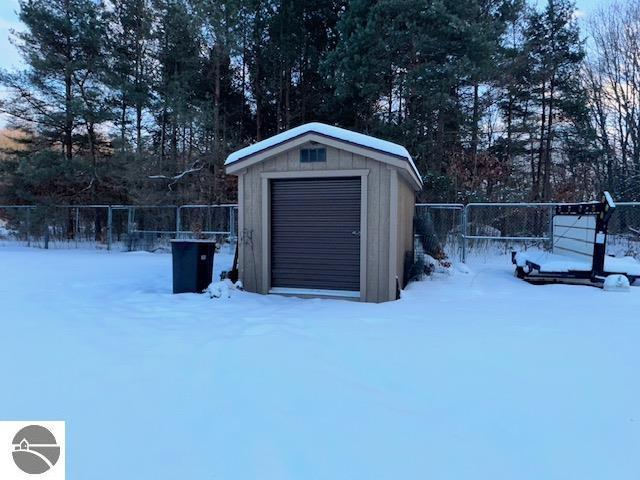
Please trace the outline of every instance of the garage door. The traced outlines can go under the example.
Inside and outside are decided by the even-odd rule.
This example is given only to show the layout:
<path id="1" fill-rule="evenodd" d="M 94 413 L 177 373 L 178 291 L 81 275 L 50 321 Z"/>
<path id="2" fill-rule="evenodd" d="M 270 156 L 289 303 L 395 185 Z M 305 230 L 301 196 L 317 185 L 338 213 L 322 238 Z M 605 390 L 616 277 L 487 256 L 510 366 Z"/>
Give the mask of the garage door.
<path id="1" fill-rule="evenodd" d="M 271 288 L 287 288 L 360 292 L 360 224 L 361 180 L 357 178 L 295 179 L 271 180 Z"/>

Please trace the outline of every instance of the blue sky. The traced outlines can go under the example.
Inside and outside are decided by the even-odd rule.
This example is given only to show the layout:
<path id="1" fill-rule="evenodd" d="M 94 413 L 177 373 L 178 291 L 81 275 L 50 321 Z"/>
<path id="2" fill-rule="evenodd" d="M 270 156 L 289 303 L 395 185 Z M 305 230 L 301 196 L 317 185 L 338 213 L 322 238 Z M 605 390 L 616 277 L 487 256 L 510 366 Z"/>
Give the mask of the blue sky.
<path id="1" fill-rule="evenodd" d="M 18 53 L 13 45 L 9 41 L 9 31 L 13 28 L 19 28 L 16 12 L 18 8 L 18 0 L 0 0 L 0 68 L 11 69 L 20 66 L 20 59 Z M 577 7 L 580 12 L 581 19 L 587 18 L 587 16 L 601 5 L 609 3 L 610 0 L 577 0 Z M 537 3 L 541 3 L 545 0 L 537 0 Z"/>
<path id="2" fill-rule="evenodd" d="M 17 51 L 9 41 L 9 32 L 11 28 L 16 28 L 18 20 L 15 12 L 18 8 L 18 0 L 0 0 L 0 68 L 10 68 L 19 65 L 19 56 Z"/>

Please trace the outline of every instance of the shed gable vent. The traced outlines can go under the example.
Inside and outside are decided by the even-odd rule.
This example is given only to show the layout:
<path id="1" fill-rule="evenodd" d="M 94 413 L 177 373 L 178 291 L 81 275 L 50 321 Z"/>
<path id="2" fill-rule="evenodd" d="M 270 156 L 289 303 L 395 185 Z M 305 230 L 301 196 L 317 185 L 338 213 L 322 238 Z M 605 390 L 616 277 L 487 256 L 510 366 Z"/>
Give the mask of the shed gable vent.
<path id="1" fill-rule="evenodd" d="M 326 148 L 306 148 L 300 150 L 300 162 L 303 163 L 322 162 L 326 162 Z"/>

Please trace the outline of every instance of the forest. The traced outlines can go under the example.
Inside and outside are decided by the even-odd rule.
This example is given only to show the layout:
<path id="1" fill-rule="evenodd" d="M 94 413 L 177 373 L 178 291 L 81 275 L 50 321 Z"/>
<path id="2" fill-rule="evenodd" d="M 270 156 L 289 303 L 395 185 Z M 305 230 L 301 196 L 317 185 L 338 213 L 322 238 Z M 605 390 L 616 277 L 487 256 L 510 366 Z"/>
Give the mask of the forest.
<path id="1" fill-rule="evenodd" d="M 223 203 L 236 201 L 235 177 L 225 175 L 223 161 L 234 150 L 306 122 L 319 121 L 387 139 L 406 146 L 424 177 L 420 201 L 553 201 L 590 199 L 604 188 L 620 199 L 640 201 L 640 0 L 609 4 L 581 20 L 572 0 L 547 0 L 536 5 L 516 0 L 19 0 L 18 17 L 23 27 L 11 35 L 24 63 L 22 70 L 0 71 L 0 84 L 6 93 L 0 99 L 0 110 L 6 120 L 0 156 L 0 204 L 148 204 Z"/>

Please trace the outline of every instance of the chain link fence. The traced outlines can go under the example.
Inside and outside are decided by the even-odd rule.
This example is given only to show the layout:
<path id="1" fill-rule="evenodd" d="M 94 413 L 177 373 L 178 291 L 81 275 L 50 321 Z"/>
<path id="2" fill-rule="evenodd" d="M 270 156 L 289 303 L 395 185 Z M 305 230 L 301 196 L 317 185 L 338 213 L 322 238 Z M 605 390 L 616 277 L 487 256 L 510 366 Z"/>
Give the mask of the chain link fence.
<path id="1" fill-rule="evenodd" d="M 17 242 L 36 247 L 51 248 L 61 247 L 65 248 L 87 244 L 108 246 L 110 220 L 109 215 L 109 208 L 101 205 L 88 205 L 86 206 L 66 206 L 62 207 L 40 206 L 0 206 L 0 242 Z"/>
<path id="2" fill-rule="evenodd" d="M 558 203 L 471 203 L 466 205 L 452 204 L 416 204 L 416 236 L 429 238 L 428 245 L 438 244 L 444 251 L 447 257 L 455 261 L 464 261 L 473 257 L 486 257 L 499 254 L 507 254 L 515 249 L 535 248 L 549 250 L 553 243 L 552 219 Z M 607 253 L 619 256 L 633 256 L 640 259 L 640 202 L 616 202 L 616 209 L 609 225 L 609 233 L 607 245 Z M 420 248 L 422 241 L 416 243 L 416 249 Z"/>
<path id="3" fill-rule="evenodd" d="M 136 205 L 22 206 L 10 205 L 0 206 L 0 244 L 14 243 L 43 248 L 80 248 L 84 247 L 126 250 L 168 250 L 170 240 L 176 238 L 211 238 L 223 243 L 234 243 L 237 237 L 237 205 L 199 205 L 165 206 Z M 472 257 L 509 253 L 512 249 L 535 248 L 549 249 L 552 244 L 552 217 L 557 203 L 491 203 L 447 204 L 424 203 L 416 205 L 415 226 L 417 253 L 437 252 L 454 261 L 464 261 Z M 617 207 L 609 226 L 608 253 L 618 255 L 630 255 L 640 259 L 640 202 L 617 202 Z"/>
<path id="4" fill-rule="evenodd" d="M 464 235 L 464 204 L 459 204 L 416 203 L 414 222 L 415 245 L 416 255 L 427 253 L 441 260 L 445 257 L 459 261 L 463 259 L 465 254 Z"/>
<path id="5" fill-rule="evenodd" d="M 529 248 L 550 249 L 552 240 L 552 220 L 556 205 L 547 203 L 472 203 L 465 206 L 465 244 L 467 256 L 486 256 L 492 254 L 505 254 L 515 249 L 525 249 Z"/>
<path id="6" fill-rule="evenodd" d="M 44 248 L 97 248 L 127 250 L 146 250 L 151 251 L 168 249 L 170 240 L 176 238 L 212 238 L 219 242 L 234 242 L 237 235 L 237 207 L 233 205 L 138 206 L 113 205 L 43 206 L 32 206 L 0 205 L 0 244 L 16 244 Z"/>
<path id="7" fill-rule="evenodd" d="M 609 233 L 607 243 L 607 249 L 608 253 L 618 256 L 632 256 L 640 260 L 640 202 L 616 202 L 616 209 L 609 223 Z"/>

